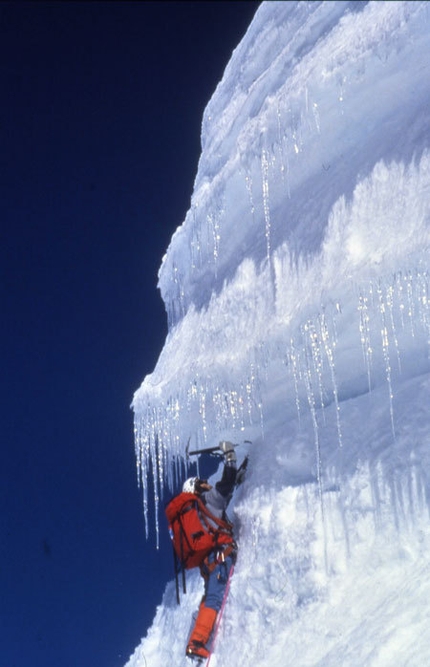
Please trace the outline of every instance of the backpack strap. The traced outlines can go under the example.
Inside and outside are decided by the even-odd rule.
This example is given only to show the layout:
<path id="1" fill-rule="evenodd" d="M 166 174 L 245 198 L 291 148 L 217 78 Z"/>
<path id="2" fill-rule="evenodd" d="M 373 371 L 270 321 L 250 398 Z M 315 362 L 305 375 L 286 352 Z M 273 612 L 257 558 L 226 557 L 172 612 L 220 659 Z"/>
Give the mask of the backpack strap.
<path id="1" fill-rule="evenodd" d="M 177 604 L 180 604 L 179 579 L 179 574 L 182 573 L 182 585 L 183 593 L 185 596 L 186 592 L 186 578 L 185 569 L 181 565 L 181 563 L 172 544 L 172 548 L 174 561 L 175 583 Z"/>
<path id="2" fill-rule="evenodd" d="M 173 546 L 172 547 L 174 562 L 175 583 L 176 595 L 177 604 L 179 605 L 180 603 L 179 586 L 179 565 L 177 556 Z"/>
<path id="3" fill-rule="evenodd" d="M 196 497 L 196 501 L 200 512 L 202 516 L 206 519 L 205 524 L 208 530 L 213 533 L 222 532 L 232 534 L 233 530 L 233 526 L 231 523 L 217 517 L 210 511 L 200 498 Z M 208 521 L 212 521 L 217 526 L 216 530 Z"/>

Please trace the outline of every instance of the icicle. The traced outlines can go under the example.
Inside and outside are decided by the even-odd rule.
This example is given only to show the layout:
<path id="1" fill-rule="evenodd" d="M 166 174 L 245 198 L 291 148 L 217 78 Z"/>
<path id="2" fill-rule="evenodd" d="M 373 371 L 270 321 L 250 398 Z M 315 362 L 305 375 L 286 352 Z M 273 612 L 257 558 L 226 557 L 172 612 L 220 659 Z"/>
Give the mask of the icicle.
<path id="1" fill-rule="evenodd" d="M 140 419 L 135 425 L 136 447 L 139 467 L 138 471 L 139 485 L 142 489 L 143 512 L 144 518 L 145 535 L 147 540 L 149 535 L 148 512 L 147 476 L 148 472 L 147 464 L 149 456 L 149 446 L 147 437 L 143 434 Z"/>
<path id="2" fill-rule="evenodd" d="M 411 330 L 412 337 L 416 336 L 415 335 L 414 324 L 414 317 L 415 313 L 414 313 L 413 290 L 413 282 L 410 270 L 406 278 L 406 286 L 408 305 L 408 313 Z"/>
<path id="3" fill-rule="evenodd" d="M 394 439 L 395 437 L 394 417 L 393 404 L 393 394 L 391 378 L 391 369 L 389 353 L 389 341 L 387 324 L 386 319 L 386 305 L 384 301 L 381 287 L 378 283 L 377 292 L 379 303 L 379 311 L 381 319 L 381 328 L 380 330 L 381 334 L 382 348 L 386 374 L 389 396 L 389 403 L 391 426 Z"/>
<path id="4" fill-rule="evenodd" d="M 397 288 L 397 292 L 399 304 L 400 323 L 403 330 L 405 326 L 404 318 L 405 304 L 404 302 L 403 276 L 400 270 L 396 275 Z"/>
<path id="5" fill-rule="evenodd" d="M 320 339 L 316 330 L 314 323 L 310 320 L 308 320 L 302 329 L 305 337 L 305 348 L 306 346 L 306 339 L 307 337 L 310 347 L 312 364 L 314 372 L 317 378 L 319 398 L 320 398 L 320 407 L 322 408 L 324 417 L 324 390 L 322 374 L 323 372 L 323 364 L 322 360 Z"/>
<path id="6" fill-rule="evenodd" d="M 249 365 L 249 369 L 248 376 L 246 382 L 246 391 L 247 405 L 248 423 L 251 425 L 253 422 L 253 415 L 254 397 L 259 394 L 255 366 L 254 362 L 250 360 Z"/>
<path id="7" fill-rule="evenodd" d="M 161 463 L 159 455 L 160 444 L 159 441 L 159 437 L 162 422 L 160 408 L 152 408 L 151 433 L 148 439 L 149 450 L 148 453 L 152 468 L 153 499 L 155 519 L 156 541 L 156 548 L 159 549 L 159 526 L 158 515 L 160 496 L 160 473 L 159 469 Z"/>
<path id="8" fill-rule="evenodd" d="M 289 154 L 290 148 L 288 138 L 288 134 L 284 132 L 281 136 L 280 116 L 278 119 L 279 147 L 281 155 L 281 159 L 282 177 L 283 181 L 286 185 L 286 193 L 289 200 L 291 197 L 290 169 L 290 163 Z"/>
<path id="9" fill-rule="evenodd" d="M 215 420 L 216 428 L 217 432 L 221 432 L 223 427 L 222 408 L 222 395 L 219 386 L 215 386 L 213 394 L 213 401 Z"/>
<path id="10" fill-rule="evenodd" d="M 430 344 L 430 331 L 429 308 L 429 299 L 428 276 L 427 272 L 421 273 L 420 271 L 418 274 L 418 296 L 417 296 L 419 312 L 419 320 L 421 325 L 427 336 L 428 343 Z"/>
<path id="11" fill-rule="evenodd" d="M 261 158 L 262 188 L 263 207 L 265 227 L 266 253 L 266 260 L 268 265 L 271 294 L 271 301 L 273 305 L 273 308 L 276 308 L 276 285 L 275 272 L 273 262 L 271 255 L 272 250 L 271 243 L 272 226 L 271 222 L 270 209 L 269 184 L 269 160 L 268 153 L 265 148 L 263 148 Z"/>
<path id="12" fill-rule="evenodd" d="M 315 101 L 312 105 L 313 116 L 314 118 L 315 124 L 318 134 L 322 133 L 321 132 L 320 125 L 320 120 L 319 109 L 318 105 Z"/>
<path id="13" fill-rule="evenodd" d="M 158 516 L 159 512 L 160 495 L 159 478 L 159 441 L 158 434 L 155 434 L 154 438 L 151 442 L 150 453 L 153 469 L 153 481 L 154 503 L 155 528 L 156 534 L 156 548 L 159 549 L 159 520 Z"/>
<path id="14" fill-rule="evenodd" d="M 202 428 L 204 444 L 207 442 L 207 431 L 206 408 L 206 392 L 204 387 L 200 381 L 198 392 L 199 408 L 199 412 L 201 419 Z"/>
<path id="15" fill-rule="evenodd" d="M 370 319 L 368 307 L 368 297 L 364 295 L 360 291 L 358 304 L 359 318 L 359 326 L 361 346 L 365 365 L 367 370 L 368 386 L 369 393 L 371 391 L 371 380 L 372 358 L 373 351 L 372 348 L 370 334 Z"/>
<path id="16" fill-rule="evenodd" d="M 137 483 L 139 489 L 142 482 L 142 450 L 139 432 L 136 421 L 137 421 L 135 417 L 134 422 L 134 445 L 135 451 L 136 463 Z"/>
<path id="17" fill-rule="evenodd" d="M 288 366 L 291 370 L 293 376 L 293 380 L 295 393 L 295 401 L 299 425 L 301 422 L 301 413 L 299 391 L 300 368 L 299 357 L 294 345 L 293 339 L 290 339 L 290 343 L 289 348 L 287 354 Z"/>
<path id="18" fill-rule="evenodd" d="M 245 182 L 246 188 L 248 195 L 249 201 L 252 220 L 254 220 L 255 210 L 255 206 L 253 198 L 253 185 L 252 178 L 250 174 L 246 173 L 245 176 Z"/>
<path id="19" fill-rule="evenodd" d="M 428 275 L 426 271 L 424 274 L 420 274 L 420 320 L 426 333 L 428 344 L 429 349 L 430 347 L 430 319 L 429 296 Z"/>
<path id="20" fill-rule="evenodd" d="M 215 278 L 217 275 L 217 271 L 219 256 L 220 241 L 221 239 L 220 231 L 219 214 L 215 214 L 209 213 L 207 217 L 208 224 L 212 234 L 213 253 L 214 267 L 214 272 Z"/>
<path id="21" fill-rule="evenodd" d="M 390 318 L 391 329 L 397 358 L 399 373 L 401 373 L 401 364 L 399 348 L 398 340 L 394 318 L 394 286 L 390 284 L 387 288 L 386 299 L 386 303 Z"/>
<path id="22" fill-rule="evenodd" d="M 342 436 L 340 420 L 340 408 L 338 398 L 338 394 L 335 370 L 334 350 L 335 346 L 335 342 L 330 340 L 330 336 L 324 311 L 320 316 L 319 320 L 320 324 L 321 337 L 328 362 L 332 381 L 332 390 L 335 406 L 337 430 L 339 447 L 342 448 Z"/>
<path id="23" fill-rule="evenodd" d="M 304 373 L 304 377 L 308 402 L 310 410 L 314 432 L 314 438 L 316 462 L 316 469 L 317 481 L 319 500 L 323 530 L 324 552 L 325 567 L 327 572 L 328 566 L 327 541 L 327 536 L 326 521 L 323 495 L 322 480 L 322 462 L 319 435 L 319 431 L 316 412 L 316 405 L 314 393 L 312 385 L 312 375 L 308 349 L 305 343 L 304 348 L 305 352 L 306 368 Z"/>
<path id="24" fill-rule="evenodd" d="M 259 410 L 260 419 L 260 423 L 262 440 L 264 441 L 265 432 L 264 427 L 264 415 L 263 404 L 261 400 L 260 399 L 257 405 L 257 406 Z"/>
<path id="25" fill-rule="evenodd" d="M 340 103 L 340 107 L 341 113 L 343 116 L 344 111 L 343 107 L 344 97 L 344 90 L 346 79 L 347 78 L 339 74 L 338 79 L 338 88 L 339 86 L 338 100 Z"/>
<path id="26" fill-rule="evenodd" d="M 270 263 L 271 251 L 271 225 L 269 199 L 269 163 L 265 149 L 263 149 L 261 159 L 262 181 L 263 207 L 264 212 L 266 247 L 266 258 L 269 264 Z"/>
<path id="27" fill-rule="evenodd" d="M 283 183 L 287 182 L 288 196 L 290 196 L 288 178 L 288 162 L 287 167 L 285 166 L 283 146 L 282 128 L 281 119 L 281 113 L 278 99 L 276 107 L 277 132 L 278 138 L 278 144 L 280 156 L 281 169 L 281 176 Z"/>

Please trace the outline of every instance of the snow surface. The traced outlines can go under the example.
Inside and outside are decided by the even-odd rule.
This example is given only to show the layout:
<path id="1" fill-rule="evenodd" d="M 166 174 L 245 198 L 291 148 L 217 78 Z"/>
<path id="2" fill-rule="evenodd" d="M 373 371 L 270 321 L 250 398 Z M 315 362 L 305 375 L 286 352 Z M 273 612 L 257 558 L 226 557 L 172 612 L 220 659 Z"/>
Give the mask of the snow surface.
<path id="1" fill-rule="evenodd" d="M 159 285 L 169 319 L 169 333 L 156 367 L 134 395 L 136 456 L 148 536 L 157 543 L 159 530 L 165 530 L 162 505 L 193 467 L 184 449 L 212 445 L 225 437 L 239 443 L 239 459 L 249 451 L 249 474 L 230 505 L 240 551 L 211 666 L 380 667 L 423 667 L 430 664 L 430 427 L 428 403 L 430 380 L 429 246 L 430 242 L 430 8 L 427 2 L 263 2 L 233 55 L 203 117 L 201 155 L 189 212 L 174 235 L 160 268 Z M 173 580 L 168 585 L 149 631 L 126 667 L 186 666 L 184 650 L 191 619 L 203 591 L 198 571 L 188 575 L 188 593 L 177 607 Z"/>

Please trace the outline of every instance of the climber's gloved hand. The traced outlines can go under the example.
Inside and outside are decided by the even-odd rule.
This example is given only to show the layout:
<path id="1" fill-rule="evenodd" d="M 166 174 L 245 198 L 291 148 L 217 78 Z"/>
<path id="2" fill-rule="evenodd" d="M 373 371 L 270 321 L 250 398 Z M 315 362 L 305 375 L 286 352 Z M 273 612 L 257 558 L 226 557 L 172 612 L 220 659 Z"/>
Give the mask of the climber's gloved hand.
<path id="1" fill-rule="evenodd" d="M 223 452 L 225 459 L 226 463 L 235 463 L 236 461 L 236 452 L 235 452 L 233 443 L 232 443 L 228 441 L 221 441 L 219 444 L 219 449 Z"/>

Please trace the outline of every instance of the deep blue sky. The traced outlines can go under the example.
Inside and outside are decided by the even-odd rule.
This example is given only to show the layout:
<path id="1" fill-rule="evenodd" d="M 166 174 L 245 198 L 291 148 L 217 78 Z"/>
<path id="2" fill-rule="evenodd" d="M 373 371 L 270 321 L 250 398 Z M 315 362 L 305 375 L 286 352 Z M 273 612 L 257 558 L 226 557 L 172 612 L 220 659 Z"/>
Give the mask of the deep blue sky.
<path id="1" fill-rule="evenodd" d="M 0 581 L 0 667 L 119 667 L 124 665 L 150 624 L 167 580 L 172 578 L 172 557 L 166 537 L 158 554 L 152 541 L 145 542 L 140 490 L 137 489 L 130 403 L 144 376 L 153 369 L 166 336 L 166 317 L 156 285 L 158 268 L 173 232 L 184 218 L 190 199 L 200 151 L 200 128 L 203 111 L 232 53 L 249 25 L 259 2 L 216 1 L 212 2 L 3 2 L 0 6 L 0 88 L 1 352 Z"/>

